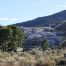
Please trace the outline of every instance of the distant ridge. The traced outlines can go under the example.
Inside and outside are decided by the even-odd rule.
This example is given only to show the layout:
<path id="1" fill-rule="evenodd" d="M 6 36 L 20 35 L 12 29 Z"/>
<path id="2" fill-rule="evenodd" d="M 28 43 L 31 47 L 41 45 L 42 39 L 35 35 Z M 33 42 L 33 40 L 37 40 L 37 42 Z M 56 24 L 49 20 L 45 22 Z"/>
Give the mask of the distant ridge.
<path id="1" fill-rule="evenodd" d="M 64 21 L 64 22 L 55 27 L 55 29 L 57 29 L 59 31 L 66 32 L 66 21 Z"/>
<path id="2" fill-rule="evenodd" d="M 43 26 L 47 27 L 52 26 L 50 27 L 55 27 L 61 23 L 65 21 L 66 21 L 66 10 L 62 10 L 64 11 L 61 11 L 52 15 L 43 17 L 39 17 L 35 19 L 23 22 L 15 24 L 15 25 L 19 26 L 30 27 L 43 27 Z"/>

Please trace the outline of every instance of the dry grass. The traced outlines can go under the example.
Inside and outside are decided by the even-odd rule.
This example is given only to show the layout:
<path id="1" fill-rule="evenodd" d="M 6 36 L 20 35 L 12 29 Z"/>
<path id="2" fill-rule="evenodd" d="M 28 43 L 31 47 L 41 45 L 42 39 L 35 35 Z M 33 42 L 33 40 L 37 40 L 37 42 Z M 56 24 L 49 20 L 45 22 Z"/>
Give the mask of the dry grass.
<path id="1" fill-rule="evenodd" d="M 52 49 L 48 50 L 45 50 L 44 52 L 37 50 L 34 49 L 28 52 L 21 52 L 15 53 L 11 53 L 3 52 L 5 53 L 1 52 L 0 53 L 0 66 L 56 66 L 56 63 L 60 61 L 60 59 L 64 58 L 64 54 L 66 54 L 66 49 L 56 50 L 50 50 Z"/>

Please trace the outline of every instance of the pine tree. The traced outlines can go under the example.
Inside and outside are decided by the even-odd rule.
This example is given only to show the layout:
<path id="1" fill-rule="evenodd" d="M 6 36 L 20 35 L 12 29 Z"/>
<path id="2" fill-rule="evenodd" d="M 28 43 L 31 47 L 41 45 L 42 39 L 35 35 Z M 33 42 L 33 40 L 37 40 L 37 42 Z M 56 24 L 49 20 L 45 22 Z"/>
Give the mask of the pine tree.
<path id="1" fill-rule="evenodd" d="M 6 26 L 4 29 L 4 26 L 1 30 L 0 28 L 0 49 L 4 51 L 13 51 L 18 47 L 22 47 L 22 45 L 24 38 L 24 34 L 18 27 L 14 26 Z"/>
<path id="2" fill-rule="evenodd" d="M 47 40 L 43 40 L 42 44 L 41 45 L 42 49 L 45 50 L 49 48 L 49 44 L 48 44 Z"/>

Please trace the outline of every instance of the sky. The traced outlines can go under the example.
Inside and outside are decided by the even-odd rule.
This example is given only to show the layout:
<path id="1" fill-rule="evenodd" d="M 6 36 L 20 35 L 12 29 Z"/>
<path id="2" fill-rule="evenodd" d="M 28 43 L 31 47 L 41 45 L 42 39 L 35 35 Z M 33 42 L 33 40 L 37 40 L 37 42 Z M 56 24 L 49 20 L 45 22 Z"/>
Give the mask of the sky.
<path id="1" fill-rule="evenodd" d="M 58 12 L 64 10 L 66 10 L 66 0 L 0 0 L 0 25 L 6 25 L 13 24 L 26 21 L 29 20 L 36 19 L 34 18 L 40 17 L 47 16 Z"/>

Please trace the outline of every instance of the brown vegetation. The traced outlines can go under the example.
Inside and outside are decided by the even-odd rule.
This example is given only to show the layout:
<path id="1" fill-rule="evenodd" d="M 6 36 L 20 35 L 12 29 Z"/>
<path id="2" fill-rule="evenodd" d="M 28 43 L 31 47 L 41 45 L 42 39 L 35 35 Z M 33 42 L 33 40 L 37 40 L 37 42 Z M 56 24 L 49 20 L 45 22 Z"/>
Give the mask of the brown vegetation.
<path id="1" fill-rule="evenodd" d="M 56 66 L 57 63 L 58 65 L 61 61 L 62 59 L 63 61 L 63 58 L 66 60 L 64 57 L 65 52 L 66 54 L 66 49 L 57 50 L 59 49 L 53 50 L 49 49 L 44 51 L 45 52 L 40 51 L 36 49 L 34 49 L 28 52 L 15 52 L 17 53 L 13 52 L 9 53 L 5 52 L 0 52 L 0 66 Z"/>

